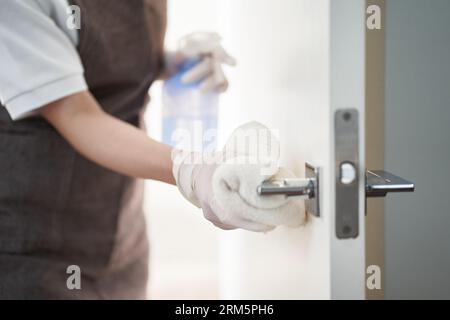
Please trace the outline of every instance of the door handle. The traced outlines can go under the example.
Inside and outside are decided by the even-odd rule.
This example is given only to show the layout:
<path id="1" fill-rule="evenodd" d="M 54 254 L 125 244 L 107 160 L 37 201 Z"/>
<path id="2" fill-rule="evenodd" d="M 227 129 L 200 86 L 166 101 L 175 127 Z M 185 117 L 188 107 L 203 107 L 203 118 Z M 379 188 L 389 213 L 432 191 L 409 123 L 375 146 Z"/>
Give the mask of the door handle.
<path id="1" fill-rule="evenodd" d="M 285 179 L 281 180 L 269 181 L 265 182 L 258 187 L 258 193 L 263 196 L 272 195 L 285 195 L 289 197 L 302 197 L 305 199 L 309 199 L 314 198 L 315 194 L 315 190 L 314 192 L 316 180 L 311 178 L 312 179 Z"/>
<path id="2" fill-rule="evenodd" d="M 306 211 L 317 217 L 320 217 L 319 196 L 320 190 L 319 188 L 320 170 L 309 164 L 306 164 L 305 172 L 307 177 L 301 178 L 287 179 L 263 182 L 257 189 L 258 194 L 262 196 L 279 195 L 285 195 L 288 197 L 298 197 L 306 200 Z M 415 191 L 415 184 L 386 171 L 380 170 L 366 170 L 366 198 L 386 197 L 388 193 L 402 193 Z"/>
<path id="3" fill-rule="evenodd" d="M 388 193 L 415 192 L 415 184 L 404 179 L 385 171 L 381 170 L 368 170 L 366 173 L 366 198 L 385 197 Z"/>
<path id="4" fill-rule="evenodd" d="M 319 193 L 320 173 L 320 169 L 311 165 L 306 162 L 305 169 L 305 178 L 303 179 L 297 178 L 263 182 L 257 189 L 258 194 L 262 196 L 279 195 L 285 195 L 289 197 L 297 197 L 305 199 L 305 203 L 306 211 L 312 215 L 320 218 L 320 198 Z"/>

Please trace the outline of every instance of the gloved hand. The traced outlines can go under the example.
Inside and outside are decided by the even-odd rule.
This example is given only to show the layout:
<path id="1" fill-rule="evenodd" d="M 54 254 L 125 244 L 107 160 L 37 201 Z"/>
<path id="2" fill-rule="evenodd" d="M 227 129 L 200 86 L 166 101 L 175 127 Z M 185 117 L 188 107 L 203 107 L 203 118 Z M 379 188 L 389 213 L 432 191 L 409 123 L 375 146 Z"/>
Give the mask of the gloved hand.
<path id="1" fill-rule="evenodd" d="M 187 84 L 201 81 L 201 90 L 206 91 L 213 91 L 223 92 L 227 90 L 228 86 L 228 81 L 222 67 L 225 64 L 231 66 L 236 66 L 236 60 L 227 53 L 221 44 L 221 38 L 217 33 L 198 32 L 187 35 L 180 40 L 178 51 L 166 54 L 166 68 L 169 76 L 174 73 L 187 61 L 196 60 L 201 60 L 198 64 L 186 73 L 182 79 L 183 82 Z"/>
<path id="2" fill-rule="evenodd" d="M 279 195 L 266 197 L 262 197 L 257 194 L 257 186 L 262 182 L 271 178 L 280 179 L 293 176 L 285 169 L 276 167 L 274 172 L 273 168 L 274 160 L 278 160 L 278 153 L 275 157 L 259 158 L 250 153 L 237 151 L 232 138 L 224 151 L 211 155 L 178 151 L 174 154 L 174 164 L 173 173 L 180 191 L 190 202 L 203 210 L 204 217 L 218 227 L 225 230 L 230 230 L 238 228 L 258 232 L 267 232 L 279 225 L 294 227 L 301 225 L 305 220 L 305 215 L 302 203 Z M 256 125 L 260 129 L 269 129 Z M 250 124 L 249 126 L 255 128 L 255 124 Z M 277 145 L 271 147 L 276 151 Z M 235 132 L 232 137 L 237 137 Z"/>

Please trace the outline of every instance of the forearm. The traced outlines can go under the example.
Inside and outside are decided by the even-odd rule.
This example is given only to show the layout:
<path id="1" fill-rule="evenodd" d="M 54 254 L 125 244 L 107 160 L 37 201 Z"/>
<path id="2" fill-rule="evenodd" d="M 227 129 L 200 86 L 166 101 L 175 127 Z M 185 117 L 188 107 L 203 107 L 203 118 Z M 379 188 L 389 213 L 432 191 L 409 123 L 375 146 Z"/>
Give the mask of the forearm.
<path id="1" fill-rule="evenodd" d="M 57 102 L 57 106 L 52 104 L 43 108 L 41 113 L 76 150 L 85 157 L 100 165 L 122 174 L 134 177 L 157 180 L 172 184 L 175 184 L 172 172 L 171 148 L 148 137 L 145 132 L 109 115 L 102 110 L 88 93 L 82 93 Z"/>

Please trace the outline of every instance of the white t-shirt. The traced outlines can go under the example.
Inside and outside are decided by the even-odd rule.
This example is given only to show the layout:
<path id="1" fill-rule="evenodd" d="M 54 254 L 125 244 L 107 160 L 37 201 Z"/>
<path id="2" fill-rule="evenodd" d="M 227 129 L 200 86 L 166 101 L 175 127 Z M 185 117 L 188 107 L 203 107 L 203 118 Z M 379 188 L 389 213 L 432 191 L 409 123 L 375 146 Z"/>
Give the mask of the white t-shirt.
<path id="1" fill-rule="evenodd" d="M 78 33 L 76 29 L 69 29 L 67 22 L 69 17 L 67 0 L 1 0 L 0 7 L 0 102 L 7 110 L 13 121 L 30 115 L 38 108 L 62 98 L 87 89 L 83 67 L 76 48 L 78 41 Z"/>

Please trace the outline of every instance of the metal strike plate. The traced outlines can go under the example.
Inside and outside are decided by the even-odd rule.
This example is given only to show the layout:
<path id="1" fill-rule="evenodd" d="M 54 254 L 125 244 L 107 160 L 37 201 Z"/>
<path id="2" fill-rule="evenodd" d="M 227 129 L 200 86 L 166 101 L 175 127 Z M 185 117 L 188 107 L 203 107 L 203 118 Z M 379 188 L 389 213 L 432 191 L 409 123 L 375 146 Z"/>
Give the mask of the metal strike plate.
<path id="1" fill-rule="evenodd" d="M 335 115 L 335 187 L 336 191 L 335 200 L 335 230 L 337 238 L 342 239 L 358 238 L 359 234 L 359 186 L 360 182 L 359 143 L 359 115 L 358 110 L 354 109 L 336 110 Z"/>
<path id="2" fill-rule="evenodd" d="M 385 197 L 389 193 L 396 193 L 413 192 L 415 191 L 415 187 L 414 183 L 408 181 L 402 178 L 392 174 L 383 170 L 368 170 L 366 173 L 366 197 L 370 198 L 377 197 Z"/>
<path id="3" fill-rule="evenodd" d="M 280 195 L 284 195 L 288 197 L 297 197 L 305 199 L 305 203 L 306 211 L 313 216 L 320 217 L 319 182 L 320 176 L 320 170 L 310 164 L 306 164 L 305 173 L 306 179 L 296 179 L 298 178 L 272 181 L 266 181 L 259 186 L 257 191 L 261 196 Z"/>

